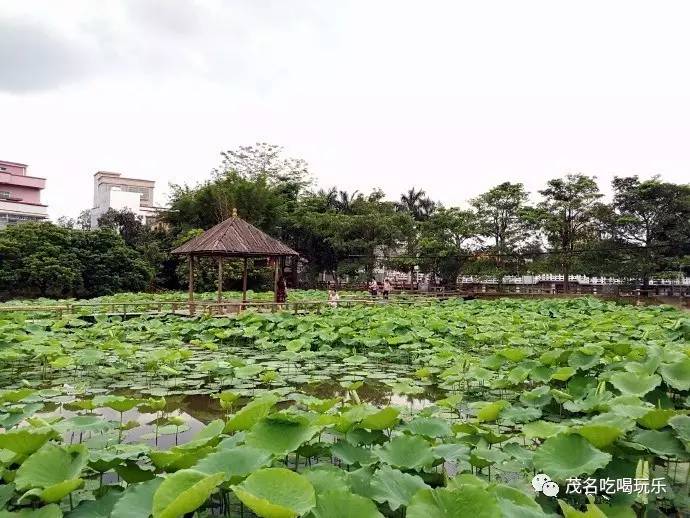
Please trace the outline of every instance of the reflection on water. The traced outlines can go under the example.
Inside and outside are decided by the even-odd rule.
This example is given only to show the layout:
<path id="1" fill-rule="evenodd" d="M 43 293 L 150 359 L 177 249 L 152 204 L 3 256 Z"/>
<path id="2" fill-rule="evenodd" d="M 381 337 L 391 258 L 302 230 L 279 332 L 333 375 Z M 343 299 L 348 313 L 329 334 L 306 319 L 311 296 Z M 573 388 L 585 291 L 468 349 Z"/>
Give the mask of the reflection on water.
<path id="1" fill-rule="evenodd" d="M 121 441 L 125 443 L 145 443 L 155 448 L 164 449 L 189 441 L 207 424 L 216 419 L 226 419 L 227 415 L 220 405 L 218 399 L 208 394 L 166 396 L 166 409 L 160 414 L 141 412 L 136 407 L 121 414 L 109 408 L 99 408 L 93 411 L 91 415 L 98 415 L 117 424 L 135 422 L 137 426 L 122 433 Z M 424 393 L 415 395 L 405 395 L 396 393 L 387 385 L 375 381 L 366 383 L 356 391 L 361 402 L 379 406 L 396 406 L 405 407 L 411 411 L 418 411 L 430 405 L 436 400 L 445 396 L 441 390 L 430 385 Z M 347 401 L 349 398 L 348 391 L 336 382 L 327 382 L 306 384 L 296 388 L 298 392 L 323 399 L 339 397 Z M 86 415 L 86 413 L 68 410 L 64 407 L 64 403 L 46 403 L 43 409 L 38 415 L 45 418 L 59 416 L 66 419 L 78 415 Z M 63 439 L 69 443 L 81 442 L 100 439 L 104 432 L 66 432 Z M 159 431 L 170 432 L 170 427 L 160 428 L 170 417 L 178 417 L 184 420 L 185 424 L 179 428 L 177 433 L 159 433 L 156 438 L 156 421 L 159 425 Z M 117 431 L 106 432 L 109 443 L 120 441 Z M 147 397 L 128 389 L 117 394 L 133 397 Z M 250 400 L 245 398 L 238 402 L 238 409 Z"/>

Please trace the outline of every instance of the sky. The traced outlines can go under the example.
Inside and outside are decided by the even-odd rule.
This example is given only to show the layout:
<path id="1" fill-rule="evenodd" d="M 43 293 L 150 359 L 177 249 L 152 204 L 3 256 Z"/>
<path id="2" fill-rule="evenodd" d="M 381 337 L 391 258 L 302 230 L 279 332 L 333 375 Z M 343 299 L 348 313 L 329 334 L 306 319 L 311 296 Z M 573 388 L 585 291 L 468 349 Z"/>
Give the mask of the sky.
<path id="1" fill-rule="evenodd" d="M 419 1 L 219 0 L 1 0 L 0 5 L 0 159 L 29 164 L 29 174 L 48 178 L 43 197 L 52 218 L 75 215 L 92 206 L 93 174 L 102 169 L 157 181 L 157 202 L 166 203 L 169 182 L 192 185 L 207 179 L 220 161 L 220 151 L 264 141 L 284 146 L 286 156 L 305 159 L 319 186 L 366 192 L 379 187 L 392 199 L 414 185 L 448 206 L 456 206 L 503 181 L 523 182 L 532 192 L 542 188 L 548 179 L 575 172 L 596 176 L 605 192 L 613 176 L 637 175 L 690 183 L 690 31 L 686 30 L 690 6 L 686 1 L 548 0 Z"/>

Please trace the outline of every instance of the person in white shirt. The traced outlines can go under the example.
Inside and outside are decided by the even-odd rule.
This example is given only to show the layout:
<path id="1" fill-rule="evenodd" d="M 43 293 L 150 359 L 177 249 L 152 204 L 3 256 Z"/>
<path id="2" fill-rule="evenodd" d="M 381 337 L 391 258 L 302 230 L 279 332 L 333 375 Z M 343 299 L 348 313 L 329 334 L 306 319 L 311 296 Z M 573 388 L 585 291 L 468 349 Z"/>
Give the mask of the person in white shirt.
<path id="1" fill-rule="evenodd" d="M 338 303 L 340 299 L 339 295 L 336 289 L 335 288 L 331 288 L 328 293 L 328 304 L 332 307 L 337 307 Z"/>
<path id="2" fill-rule="evenodd" d="M 387 300 L 389 297 L 390 292 L 392 288 L 392 286 L 389 279 L 387 277 L 384 281 L 383 286 L 383 298 Z"/>

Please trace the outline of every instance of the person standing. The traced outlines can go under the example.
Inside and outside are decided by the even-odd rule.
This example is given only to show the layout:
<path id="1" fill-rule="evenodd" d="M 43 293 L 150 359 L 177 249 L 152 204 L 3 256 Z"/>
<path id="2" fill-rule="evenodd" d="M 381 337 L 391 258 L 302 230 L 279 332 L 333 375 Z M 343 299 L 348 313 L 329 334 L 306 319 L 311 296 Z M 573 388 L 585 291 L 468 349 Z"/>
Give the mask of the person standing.
<path id="1" fill-rule="evenodd" d="M 384 281 L 383 286 L 383 298 L 387 300 L 388 300 L 390 292 L 392 287 L 389 279 L 387 277 Z"/>
<path id="2" fill-rule="evenodd" d="M 369 290 L 372 297 L 373 298 L 377 298 L 378 294 L 378 284 L 376 280 L 372 278 L 372 279 L 369 285 Z"/>
<path id="3" fill-rule="evenodd" d="M 287 294 L 286 283 L 284 277 L 280 276 L 277 282 L 276 301 L 279 304 L 284 304 L 287 299 Z"/>
<path id="4" fill-rule="evenodd" d="M 328 304 L 332 307 L 336 307 L 338 306 L 338 302 L 340 299 L 339 295 L 336 288 L 334 287 L 329 290 L 328 295 Z"/>

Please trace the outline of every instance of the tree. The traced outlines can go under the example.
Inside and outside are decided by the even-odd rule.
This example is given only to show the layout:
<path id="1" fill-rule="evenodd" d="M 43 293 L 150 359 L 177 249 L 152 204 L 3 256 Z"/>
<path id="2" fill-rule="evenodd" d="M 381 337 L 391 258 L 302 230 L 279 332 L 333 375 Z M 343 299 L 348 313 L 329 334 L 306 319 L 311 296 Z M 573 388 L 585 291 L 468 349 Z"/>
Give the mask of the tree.
<path id="1" fill-rule="evenodd" d="M 412 216 L 414 220 L 419 221 L 427 220 L 437 208 L 437 204 L 426 196 L 426 192 L 422 189 L 417 190 L 413 187 L 400 196 L 400 200 L 396 205 L 397 209 L 402 212 L 406 212 Z"/>
<path id="2" fill-rule="evenodd" d="M 462 268 L 470 258 L 470 250 L 469 246 L 478 233 L 477 222 L 472 212 L 455 208 L 440 208 L 421 225 L 419 240 L 420 268 L 424 271 L 440 276 L 447 283 L 455 284 Z"/>
<path id="3" fill-rule="evenodd" d="M 505 182 L 471 200 L 471 205 L 475 208 L 479 235 L 492 241 L 489 251 L 498 277 L 502 279 L 507 264 L 512 258 L 514 265 L 516 258 L 514 254 L 529 244 L 528 237 L 529 228 L 526 203 L 528 199 L 528 194 L 521 183 Z"/>
<path id="4" fill-rule="evenodd" d="M 259 178 L 265 178 L 271 183 L 293 183 L 299 185 L 300 189 L 306 188 L 311 182 L 308 165 L 303 159 L 295 158 L 284 158 L 282 146 L 265 143 L 257 143 L 253 146 L 241 146 L 237 149 L 221 152 L 222 161 L 219 167 L 213 171 L 213 175 L 217 180 L 229 174 L 236 174 L 243 178 L 250 180 L 255 180 Z"/>
<path id="5" fill-rule="evenodd" d="M 690 186 L 663 182 L 656 178 L 641 182 L 637 176 L 614 178 L 612 184 L 614 191 L 611 219 L 613 223 L 614 238 L 626 245 L 636 247 L 632 254 L 627 253 L 625 262 L 628 270 L 638 273 L 645 288 L 653 273 L 676 268 L 681 264 L 683 255 L 690 253 Z"/>
<path id="6" fill-rule="evenodd" d="M 64 297 L 68 296 L 89 297 L 123 291 L 142 291 L 151 283 L 154 271 L 137 251 L 127 246 L 121 237 L 110 229 L 100 229 L 96 231 L 86 231 L 61 227 L 48 223 L 27 222 L 0 229 L 0 292 L 11 295 Z"/>
<path id="7" fill-rule="evenodd" d="M 563 272 L 565 292 L 569 292 L 569 278 L 576 255 L 576 250 L 579 245 L 589 240 L 594 228 L 594 215 L 598 206 L 598 201 L 602 196 L 594 178 L 579 174 L 569 174 L 564 178 L 557 178 L 548 181 L 546 189 L 538 191 L 544 199 L 539 205 L 539 216 L 542 229 L 553 250 L 558 253 L 561 270 Z"/>

